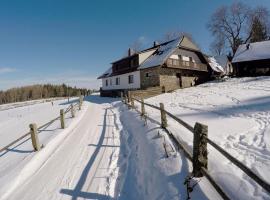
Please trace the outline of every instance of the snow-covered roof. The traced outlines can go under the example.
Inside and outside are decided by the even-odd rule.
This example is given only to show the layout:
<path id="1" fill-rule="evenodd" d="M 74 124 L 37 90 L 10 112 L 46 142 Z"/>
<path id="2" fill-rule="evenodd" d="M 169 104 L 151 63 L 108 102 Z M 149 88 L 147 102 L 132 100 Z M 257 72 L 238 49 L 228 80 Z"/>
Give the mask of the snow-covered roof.
<path id="1" fill-rule="evenodd" d="M 224 69 L 215 58 L 216 57 L 210 57 L 208 58 L 210 67 L 216 72 L 223 73 L 224 73 Z"/>
<path id="2" fill-rule="evenodd" d="M 103 78 L 109 77 L 112 73 L 112 67 L 109 68 L 109 69 L 105 71 L 102 75 L 98 77 L 98 79 Z"/>
<path id="3" fill-rule="evenodd" d="M 145 60 L 140 64 L 136 70 L 144 69 L 158 66 L 163 65 L 166 60 L 175 50 L 178 47 L 191 50 L 194 51 L 199 51 L 199 49 L 191 40 L 184 36 L 180 36 L 175 39 L 158 45 L 141 51 L 136 53 L 136 54 L 141 55 L 146 52 L 150 52 L 149 57 L 145 58 Z M 102 78 L 106 78 L 114 75 L 111 67 L 110 69 L 105 72 L 105 73 L 98 77 L 98 79 Z M 115 62 L 119 62 L 121 60 L 129 58 L 130 57 L 134 55 L 132 55 L 121 59 Z"/>
<path id="4" fill-rule="evenodd" d="M 224 73 L 226 70 L 228 62 L 228 57 L 225 55 L 217 55 L 219 56 L 210 57 L 208 58 L 209 62 L 209 64 L 213 70 L 220 73 Z"/>
<path id="5" fill-rule="evenodd" d="M 143 69 L 151 67 L 156 67 L 154 66 L 162 65 L 165 61 L 175 49 L 179 44 L 182 38 L 183 37 L 179 37 L 173 40 L 163 44 L 147 59 L 140 65 L 138 69 Z"/>
<path id="6" fill-rule="evenodd" d="M 240 45 L 238 48 L 232 61 L 232 63 L 248 61 L 256 60 L 269 59 L 270 57 L 270 40 L 266 41 L 247 44 Z M 249 44 L 249 49 L 248 47 Z"/>

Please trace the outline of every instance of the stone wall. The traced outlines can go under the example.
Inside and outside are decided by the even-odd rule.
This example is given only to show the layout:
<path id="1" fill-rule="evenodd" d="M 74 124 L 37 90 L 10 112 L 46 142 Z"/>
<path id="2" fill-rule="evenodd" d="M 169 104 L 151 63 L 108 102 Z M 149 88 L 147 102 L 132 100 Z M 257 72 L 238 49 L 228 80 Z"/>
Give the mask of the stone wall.
<path id="1" fill-rule="evenodd" d="M 160 67 L 154 67 L 152 68 L 144 69 L 140 71 L 141 81 L 141 89 L 147 89 L 145 88 L 160 86 Z M 147 72 L 149 76 L 147 78 Z"/>
<path id="2" fill-rule="evenodd" d="M 150 87 L 165 86 L 166 91 L 170 91 L 181 88 L 191 87 L 198 84 L 206 81 L 209 80 L 209 76 L 208 72 L 190 70 L 161 67 L 155 67 L 153 68 L 145 69 L 140 71 L 141 77 L 141 89 L 145 89 Z M 149 77 L 146 76 L 147 72 L 149 75 Z"/>
<path id="3" fill-rule="evenodd" d="M 166 91 L 170 91 L 181 88 L 191 87 L 198 84 L 206 81 L 209 80 L 209 75 L 207 72 L 195 71 L 179 69 L 165 68 L 161 68 L 160 73 L 160 87 L 165 86 Z"/>

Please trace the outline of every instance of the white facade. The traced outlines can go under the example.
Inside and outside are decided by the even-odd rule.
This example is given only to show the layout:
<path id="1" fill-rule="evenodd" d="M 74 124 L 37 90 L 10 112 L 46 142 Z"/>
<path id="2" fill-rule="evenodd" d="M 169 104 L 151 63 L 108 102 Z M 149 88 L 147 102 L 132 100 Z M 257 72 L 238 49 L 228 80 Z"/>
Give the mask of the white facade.
<path id="1" fill-rule="evenodd" d="M 102 89 L 105 90 L 125 89 L 139 89 L 140 87 L 140 71 L 136 71 L 134 72 L 129 73 L 118 75 L 119 76 L 114 76 L 106 78 L 102 78 Z M 133 83 L 129 83 L 129 76 L 132 75 L 133 75 Z M 119 78 L 118 81 L 119 81 L 119 85 L 116 84 L 116 79 Z M 106 79 L 107 81 L 107 86 L 106 83 Z"/>

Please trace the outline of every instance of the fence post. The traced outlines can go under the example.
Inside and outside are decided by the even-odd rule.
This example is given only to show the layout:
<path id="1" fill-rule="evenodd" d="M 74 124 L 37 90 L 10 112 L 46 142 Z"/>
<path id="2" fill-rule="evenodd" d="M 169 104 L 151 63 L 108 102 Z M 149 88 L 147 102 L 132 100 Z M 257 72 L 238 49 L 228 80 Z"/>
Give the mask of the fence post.
<path id="1" fill-rule="evenodd" d="M 79 110 L 81 110 L 81 108 L 83 100 L 82 96 L 80 96 L 79 101 Z"/>
<path id="2" fill-rule="evenodd" d="M 38 136 L 37 133 L 37 125 L 34 123 L 29 125 L 30 129 L 31 138 L 33 147 L 35 151 L 39 151 L 41 149 Z"/>
<path id="3" fill-rule="evenodd" d="M 64 129 L 65 127 L 64 114 L 64 109 L 62 109 L 60 110 L 60 114 L 61 128 Z"/>
<path id="4" fill-rule="evenodd" d="M 203 166 L 206 170 L 208 165 L 207 150 L 207 144 L 208 126 L 200 123 L 198 123 L 197 121 L 194 127 L 194 131 L 193 148 L 193 161 L 192 159 L 193 165 L 193 172 L 194 177 L 202 177 L 203 175 L 201 171 L 201 169 Z"/>
<path id="5" fill-rule="evenodd" d="M 73 119 L 75 116 L 74 107 L 72 103 L 71 106 L 71 115 Z"/>
<path id="6" fill-rule="evenodd" d="M 131 99 L 131 108 L 134 109 L 135 107 L 134 103 L 134 99 L 132 95 L 130 99 Z"/>
<path id="7" fill-rule="evenodd" d="M 144 100 L 145 99 L 141 98 L 141 116 L 142 118 L 145 114 L 145 111 Z"/>
<path id="8" fill-rule="evenodd" d="M 127 95 L 128 94 L 125 94 L 124 99 L 124 103 L 127 104 L 127 98 L 128 100 Z"/>
<path id="9" fill-rule="evenodd" d="M 131 93 L 132 92 L 128 91 L 128 103 L 132 102 L 131 101 Z"/>
<path id="10" fill-rule="evenodd" d="M 162 86 L 162 93 L 165 93 L 166 91 L 166 90 L 165 86 Z"/>
<path id="11" fill-rule="evenodd" d="M 121 90 L 120 95 L 121 101 L 124 102 L 123 96 L 124 98 L 123 92 Z"/>
<path id="12" fill-rule="evenodd" d="M 161 126 L 162 128 L 166 128 L 167 126 L 167 120 L 165 111 L 164 106 L 164 104 L 162 103 L 160 103 L 161 118 Z"/>

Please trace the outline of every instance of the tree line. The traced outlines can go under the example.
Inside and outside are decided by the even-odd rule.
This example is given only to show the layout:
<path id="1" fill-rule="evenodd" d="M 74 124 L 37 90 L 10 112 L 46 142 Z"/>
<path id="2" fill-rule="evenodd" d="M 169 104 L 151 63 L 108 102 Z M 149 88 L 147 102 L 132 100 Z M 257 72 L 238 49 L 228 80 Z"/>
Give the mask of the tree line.
<path id="1" fill-rule="evenodd" d="M 64 84 L 60 85 L 44 84 L 45 85 L 38 84 L 36 85 L 26 86 L 22 87 L 12 88 L 5 91 L 0 91 L 0 104 L 3 104 L 17 102 L 46 98 L 59 97 L 67 97 L 83 95 L 88 95 L 93 91 L 81 88 L 71 87 Z"/>

